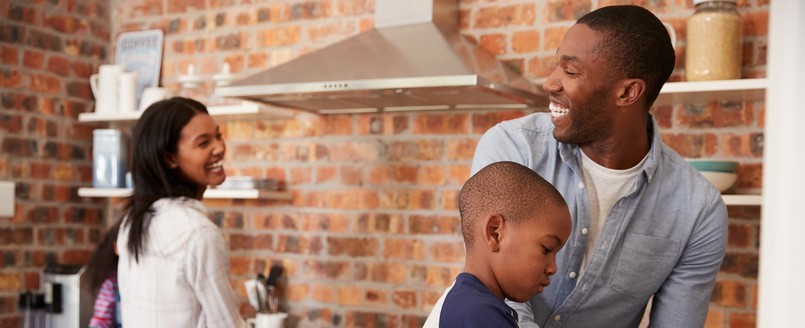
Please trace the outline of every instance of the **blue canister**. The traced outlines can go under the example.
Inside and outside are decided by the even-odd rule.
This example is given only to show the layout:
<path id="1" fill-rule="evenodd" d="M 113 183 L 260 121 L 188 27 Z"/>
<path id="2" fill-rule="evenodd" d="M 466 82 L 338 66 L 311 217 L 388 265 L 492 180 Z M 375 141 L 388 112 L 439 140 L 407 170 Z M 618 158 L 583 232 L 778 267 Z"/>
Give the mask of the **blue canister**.
<path id="1" fill-rule="evenodd" d="M 123 136 L 120 130 L 114 129 L 95 129 L 93 132 L 93 186 L 97 188 L 122 188 L 126 187 L 126 173 L 127 153 L 124 146 Z"/>

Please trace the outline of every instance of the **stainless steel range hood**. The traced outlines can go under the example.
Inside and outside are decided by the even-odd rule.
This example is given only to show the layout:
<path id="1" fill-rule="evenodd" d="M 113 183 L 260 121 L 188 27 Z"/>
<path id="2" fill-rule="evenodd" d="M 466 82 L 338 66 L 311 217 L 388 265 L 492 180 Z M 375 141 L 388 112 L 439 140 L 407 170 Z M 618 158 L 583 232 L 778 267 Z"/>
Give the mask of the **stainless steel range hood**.
<path id="1" fill-rule="evenodd" d="M 527 108 L 547 105 L 547 99 L 540 90 L 505 64 L 498 61 L 469 38 L 458 34 L 458 0 L 376 0 L 374 29 L 235 82 L 229 86 L 216 88 L 216 96 L 240 98 L 276 106 L 294 108 L 321 114 L 382 112 L 422 110 Z"/>

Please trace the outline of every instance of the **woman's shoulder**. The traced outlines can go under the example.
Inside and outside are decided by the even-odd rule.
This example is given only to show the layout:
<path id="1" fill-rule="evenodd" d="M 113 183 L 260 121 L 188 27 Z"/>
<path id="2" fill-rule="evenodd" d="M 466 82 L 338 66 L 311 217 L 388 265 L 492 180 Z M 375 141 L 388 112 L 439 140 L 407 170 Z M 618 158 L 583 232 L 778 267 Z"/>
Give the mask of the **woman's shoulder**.
<path id="1" fill-rule="evenodd" d="M 173 230 L 183 230 L 189 233 L 199 230 L 203 230 L 213 228 L 217 228 L 209 219 L 206 208 L 199 200 L 188 198 L 164 198 L 155 202 L 152 207 L 154 211 L 153 213 L 154 217 L 152 224 L 161 225 L 170 225 Z"/>

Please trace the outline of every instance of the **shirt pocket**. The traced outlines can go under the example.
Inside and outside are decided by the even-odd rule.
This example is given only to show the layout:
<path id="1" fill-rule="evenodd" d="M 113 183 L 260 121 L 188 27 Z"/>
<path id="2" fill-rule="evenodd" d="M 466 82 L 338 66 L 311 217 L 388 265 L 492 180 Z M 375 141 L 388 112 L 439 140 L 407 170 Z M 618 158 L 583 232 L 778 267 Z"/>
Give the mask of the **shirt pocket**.
<path id="1" fill-rule="evenodd" d="M 646 298 L 655 292 L 673 269 L 678 260 L 680 241 L 639 234 L 629 234 L 624 241 L 613 277 L 611 287 L 618 292 L 633 297 Z"/>

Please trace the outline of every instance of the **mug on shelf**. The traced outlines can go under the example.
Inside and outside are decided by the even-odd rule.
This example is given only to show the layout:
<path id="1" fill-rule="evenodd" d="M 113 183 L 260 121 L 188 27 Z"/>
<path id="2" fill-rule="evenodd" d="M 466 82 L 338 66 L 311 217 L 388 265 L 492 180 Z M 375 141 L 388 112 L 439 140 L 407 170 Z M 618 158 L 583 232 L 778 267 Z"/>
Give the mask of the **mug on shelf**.
<path id="1" fill-rule="evenodd" d="M 149 87 L 144 89 L 141 97 L 140 104 L 138 111 L 143 111 L 148 108 L 152 104 L 161 100 L 167 99 L 171 97 L 172 93 L 169 89 L 156 87 Z"/>
<path id="2" fill-rule="evenodd" d="M 247 326 L 250 328 L 284 328 L 284 320 L 288 317 L 288 313 L 257 313 L 255 318 L 251 318 L 247 319 Z"/>
<path id="3" fill-rule="evenodd" d="M 95 108 L 95 113 L 113 113 L 118 111 L 119 85 L 120 76 L 125 71 L 122 65 L 100 65 L 99 69 L 99 73 L 90 75 L 90 86 L 96 101 Z"/>

